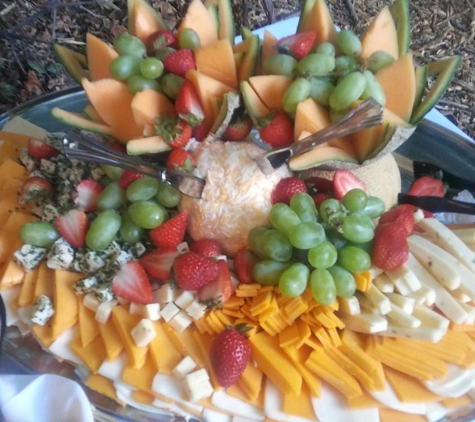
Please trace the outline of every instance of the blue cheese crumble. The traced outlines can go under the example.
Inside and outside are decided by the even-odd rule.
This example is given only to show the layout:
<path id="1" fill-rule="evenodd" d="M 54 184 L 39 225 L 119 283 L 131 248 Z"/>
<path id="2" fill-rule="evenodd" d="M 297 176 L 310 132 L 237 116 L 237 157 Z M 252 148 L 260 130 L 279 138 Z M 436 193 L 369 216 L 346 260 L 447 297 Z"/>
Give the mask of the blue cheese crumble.
<path id="1" fill-rule="evenodd" d="M 46 255 L 47 251 L 46 248 L 31 245 L 27 244 L 23 244 L 19 249 L 14 252 L 13 257 L 14 262 L 16 263 L 26 271 L 31 271 L 35 269 L 40 263 Z"/>
<path id="2" fill-rule="evenodd" d="M 74 259 L 74 250 L 70 244 L 63 238 L 58 238 L 53 244 L 47 255 L 47 266 L 52 269 L 65 270 L 69 269 Z"/>
<path id="3" fill-rule="evenodd" d="M 33 305 L 33 312 L 31 320 L 33 323 L 44 326 L 54 314 L 54 310 L 52 302 L 50 298 L 42 294 Z"/>

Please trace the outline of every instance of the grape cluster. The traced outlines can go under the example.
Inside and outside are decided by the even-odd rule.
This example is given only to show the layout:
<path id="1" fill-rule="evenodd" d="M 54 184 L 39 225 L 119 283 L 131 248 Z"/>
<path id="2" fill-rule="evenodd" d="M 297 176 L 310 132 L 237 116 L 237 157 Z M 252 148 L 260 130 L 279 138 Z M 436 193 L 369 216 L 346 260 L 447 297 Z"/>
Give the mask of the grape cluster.
<path id="1" fill-rule="evenodd" d="M 330 118 L 334 121 L 346 114 L 356 101 L 373 98 L 384 106 L 386 101 L 384 91 L 374 75 L 379 70 L 392 63 L 394 59 L 391 55 L 383 51 L 376 51 L 363 64 L 357 60 L 362 50 L 361 42 L 354 32 L 350 30 L 341 30 L 336 37 L 336 50 L 334 45 L 328 42 L 323 43 L 314 48 L 312 52 L 299 61 L 287 54 L 276 54 L 265 59 L 263 66 L 265 74 L 284 75 L 295 79 L 286 91 L 283 100 L 283 109 L 290 114 L 295 112 L 298 104 L 308 98 L 329 109 Z"/>
<path id="2" fill-rule="evenodd" d="M 252 229 L 249 235 L 250 248 L 261 260 L 254 266 L 253 275 L 256 282 L 267 285 L 278 285 L 282 294 L 289 297 L 300 296 L 309 286 L 316 301 L 323 305 L 328 305 L 334 302 L 337 297 L 350 297 L 355 293 L 356 285 L 353 273 L 361 273 L 371 266 L 371 250 L 375 226 L 373 219 L 379 217 L 384 211 L 385 207 L 383 201 L 377 197 L 369 196 L 361 189 L 352 189 L 339 201 L 333 198 L 326 199 L 317 208 L 312 197 L 306 193 L 298 193 L 291 197 L 290 204 L 278 203 L 272 207 L 269 215 L 271 227 L 258 226 Z"/>

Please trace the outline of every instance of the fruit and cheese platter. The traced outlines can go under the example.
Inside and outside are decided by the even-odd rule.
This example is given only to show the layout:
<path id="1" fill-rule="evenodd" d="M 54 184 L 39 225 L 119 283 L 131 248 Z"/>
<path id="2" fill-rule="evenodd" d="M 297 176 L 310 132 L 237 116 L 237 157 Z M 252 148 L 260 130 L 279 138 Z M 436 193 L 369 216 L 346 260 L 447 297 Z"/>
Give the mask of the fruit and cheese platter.
<path id="1" fill-rule="evenodd" d="M 445 92 L 461 58 L 447 57 L 416 67 L 411 51 L 408 1 L 398 0 L 382 9 L 360 36 L 349 30 L 337 30 L 324 0 L 305 0 L 296 32 L 279 38 L 265 30 L 262 38 L 243 27 L 237 42 L 230 0 L 192 0 L 177 29 L 172 32 L 146 0 L 128 0 L 128 29 L 110 45 L 87 33 L 85 54 L 55 44 L 57 57 L 80 86 L 12 112 L 0 125 L 0 294 L 7 310 L 5 351 L 25 366 L 40 372 L 53 372 L 80 379 L 95 405 L 129 420 L 169 420 L 174 417 L 208 421 L 437 421 L 455 408 L 471 407 L 475 401 L 475 236 L 474 224 L 446 226 L 431 210 L 397 202 L 402 189 L 414 198 L 455 196 L 442 174 L 423 175 L 405 186 L 395 156 L 429 161 L 445 170 L 475 181 L 475 170 L 468 161 L 475 156 L 474 145 L 422 120 Z M 381 123 L 346 136 L 338 137 L 292 158 L 266 175 L 254 160 L 258 154 L 295 144 L 345 118 L 370 100 L 379 104 Z M 194 198 L 156 177 L 87 158 L 74 139 L 120 153 L 179 175 L 203 179 L 204 189 Z"/>

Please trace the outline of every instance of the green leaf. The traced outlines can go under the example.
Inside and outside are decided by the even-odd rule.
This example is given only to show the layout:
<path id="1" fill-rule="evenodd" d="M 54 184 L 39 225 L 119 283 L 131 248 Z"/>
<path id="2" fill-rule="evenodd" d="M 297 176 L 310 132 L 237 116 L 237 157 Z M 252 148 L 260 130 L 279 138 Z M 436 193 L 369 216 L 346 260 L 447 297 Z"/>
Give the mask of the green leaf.
<path id="1" fill-rule="evenodd" d="M 27 60 L 29 67 L 34 70 L 38 73 L 41 74 L 45 74 L 46 72 L 46 70 L 43 63 L 41 61 L 30 59 Z"/>
<path id="2" fill-rule="evenodd" d="M 46 67 L 46 71 L 51 74 L 55 75 L 60 73 L 64 71 L 64 67 L 62 64 L 58 63 L 51 63 Z"/>
<path id="3" fill-rule="evenodd" d="M 13 85 L 6 83 L 0 90 L 0 94 L 7 100 L 13 100 L 17 94 L 18 92 L 18 88 Z"/>

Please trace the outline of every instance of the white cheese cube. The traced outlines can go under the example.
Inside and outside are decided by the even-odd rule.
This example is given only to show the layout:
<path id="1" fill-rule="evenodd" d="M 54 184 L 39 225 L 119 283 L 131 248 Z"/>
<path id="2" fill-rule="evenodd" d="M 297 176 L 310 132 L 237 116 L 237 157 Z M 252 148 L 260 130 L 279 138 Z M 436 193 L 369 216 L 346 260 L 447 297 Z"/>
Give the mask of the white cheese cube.
<path id="1" fill-rule="evenodd" d="M 183 242 L 177 245 L 177 251 L 181 254 L 182 254 L 186 253 L 190 251 L 189 246 L 187 242 Z"/>
<path id="2" fill-rule="evenodd" d="M 97 299 L 101 302 L 106 302 L 115 299 L 115 295 L 112 290 L 112 285 L 109 283 L 104 283 L 95 286 L 92 288 L 92 292 Z"/>
<path id="3" fill-rule="evenodd" d="M 93 287 L 97 286 L 98 282 L 96 277 L 95 276 L 91 276 L 79 280 L 77 281 L 73 284 L 73 288 L 76 294 L 78 295 L 82 295 L 88 293 L 92 291 Z"/>
<path id="4" fill-rule="evenodd" d="M 146 251 L 146 247 L 140 242 L 136 242 L 135 244 L 130 247 L 129 252 L 136 258 L 140 258 Z"/>
<path id="5" fill-rule="evenodd" d="M 129 310 L 129 314 L 133 315 L 144 316 L 144 305 L 132 302 L 130 302 Z"/>
<path id="6" fill-rule="evenodd" d="M 187 374 L 184 378 L 183 384 L 185 388 L 190 389 L 191 389 L 196 385 L 200 384 L 205 381 L 209 381 L 209 375 L 206 370 L 207 369 L 203 368 L 196 371 Z"/>
<path id="7" fill-rule="evenodd" d="M 40 170 L 45 174 L 51 177 L 52 176 L 54 176 L 56 171 L 56 164 L 49 160 L 45 159 L 41 159 L 40 164 Z"/>
<path id="8" fill-rule="evenodd" d="M 152 321 L 146 319 L 142 319 L 137 326 L 132 329 L 131 334 L 135 342 L 138 347 L 145 347 L 156 337 L 156 333 Z"/>
<path id="9" fill-rule="evenodd" d="M 74 259 L 74 249 L 69 245 L 65 239 L 60 238 L 54 242 L 50 250 L 47 255 L 47 266 L 52 269 L 67 270 L 71 265 Z"/>
<path id="10" fill-rule="evenodd" d="M 101 303 L 94 294 L 95 293 L 90 292 L 85 295 L 83 301 L 83 305 L 94 312 L 96 312 L 98 308 Z"/>
<path id="11" fill-rule="evenodd" d="M 114 256 L 115 260 L 115 261 L 119 266 L 123 266 L 126 263 L 134 259 L 134 257 L 131 253 L 127 251 L 121 250 L 119 253 Z"/>
<path id="12" fill-rule="evenodd" d="M 186 375 L 190 374 L 195 368 L 196 367 L 196 363 L 194 361 L 190 356 L 186 356 L 183 360 L 179 362 L 177 366 L 172 371 L 173 375 L 179 379 L 183 379 Z"/>
<path id="13" fill-rule="evenodd" d="M 195 320 L 199 320 L 205 313 L 207 309 L 207 305 L 200 302 L 196 300 L 193 302 L 188 306 L 185 309 L 189 316 Z"/>
<path id="14" fill-rule="evenodd" d="M 26 271 L 32 271 L 40 264 L 41 260 L 45 257 L 47 252 L 46 248 L 24 244 L 19 249 L 14 252 L 13 259 L 16 263 Z"/>
<path id="15" fill-rule="evenodd" d="M 185 389 L 191 402 L 195 403 L 203 399 L 211 396 L 214 392 L 213 386 L 211 384 L 209 380 L 207 380 L 195 386 L 193 389 L 189 390 L 186 387 Z"/>
<path id="16" fill-rule="evenodd" d="M 20 152 L 19 159 L 19 160 L 23 165 L 29 172 L 33 171 L 36 167 L 36 161 L 31 157 L 26 148 L 22 148 Z"/>
<path id="17" fill-rule="evenodd" d="M 58 217 L 59 216 L 59 212 L 57 208 L 52 204 L 47 203 L 43 208 L 42 215 L 42 221 L 49 222 L 54 222 L 57 216 Z"/>
<path id="18" fill-rule="evenodd" d="M 121 247 L 116 241 L 112 241 L 107 248 L 100 252 L 101 253 L 101 257 L 104 259 L 117 254 L 121 251 Z"/>
<path id="19" fill-rule="evenodd" d="M 160 304 L 158 303 L 152 303 L 150 304 L 144 305 L 144 311 L 143 315 L 144 317 L 153 321 L 157 321 L 161 318 L 160 311 Z"/>
<path id="20" fill-rule="evenodd" d="M 177 290 L 171 283 L 167 283 L 163 285 L 159 288 L 160 289 L 155 290 L 153 295 L 154 299 L 155 302 L 166 303 L 171 302 L 175 299 L 175 295 Z"/>
<path id="21" fill-rule="evenodd" d="M 34 323 L 42 326 L 46 324 L 53 315 L 54 311 L 52 302 L 50 298 L 42 294 L 33 305 L 33 312 L 31 320 L 33 324 Z"/>
<path id="22" fill-rule="evenodd" d="M 160 314 L 165 321 L 168 322 L 180 312 L 180 310 L 173 302 L 169 302 L 160 312 Z"/>
<path id="23" fill-rule="evenodd" d="M 338 297 L 339 307 L 339 311 L 343 312 L 349 315 L 357 315 L 361 313 L 360 304 L 358 298 L 354 296 L 347 298 Z"/>
<path id="24" fill-rule="evenodd" d="M 97 308 L 95 315 L 95 320 L 102 324 L 106 324 L 111 314 L 113 307 L 117 306 L 119 301 L 115 300 L 111 300 L 113 301 L 102 302 Z"/>
<path id="25" fill-rule="evenodd" d="M 92 273 L 104 267 L 105 266 L 105 262 L 100 252 L 94 251 L 87 251 L 84 257 L 85 263 L 85 271 L 88 273 Z"/>
<path id="26" fill-rule="evenodd" d="M 183 291 L 174 301 L 175 304 L 182 309 L 186 308 L 195 300 L 195 296 L 193 292 L 189 291 Z"/>
<path id="27" fill-rule="evenodd" d="M 184 331 L 192 322 L 192 319 L 187 315 L 185 311 L 179 311 L 170 321 L 168 321 L 169 325 L 173 327 L 174 329 L 180 333 Z"/>
<path id="28" fill-rule="evenodd" d="M 421 209 L 416 209 L 418 210 L 413 213 L 414 219 L 415 224 L 417 224 L 422 220 L 425 218 L 424 213 Z"/>

